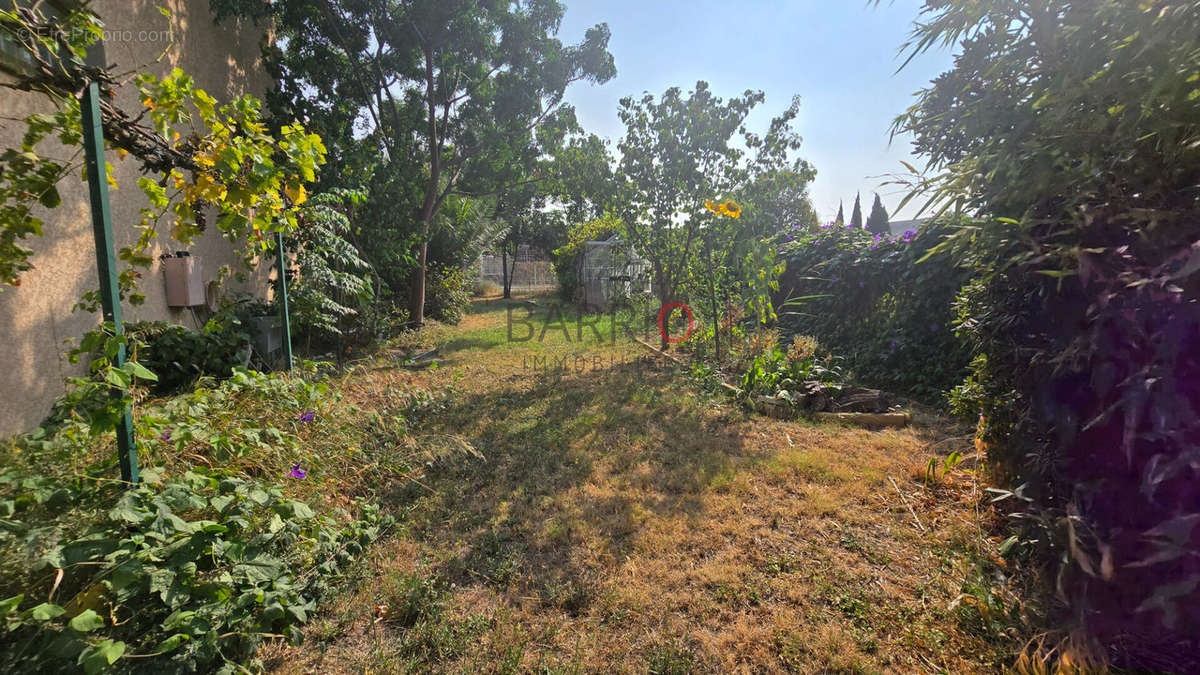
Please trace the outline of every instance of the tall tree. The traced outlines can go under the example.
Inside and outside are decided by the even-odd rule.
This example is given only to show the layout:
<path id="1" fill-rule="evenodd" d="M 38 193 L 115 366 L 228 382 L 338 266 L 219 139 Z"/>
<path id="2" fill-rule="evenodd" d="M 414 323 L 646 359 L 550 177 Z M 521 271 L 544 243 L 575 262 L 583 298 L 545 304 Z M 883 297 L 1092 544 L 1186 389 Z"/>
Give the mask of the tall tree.
<path id="1" fill-rule="evenodd" d="M 742 96 L 724 100 L 714 95 L 702 80 L 686 95 L 677 87 L 670 88 L 658 99 L 648 93 L 639 99 L 622 98 L 619 113 L 627 131 L 618 145 L 622 158 L 618 168 L 616 206 L 631 244 L 650 262 L 654 292 L 662 304 L 682 299 L 686 292 L 713 281 L 705 277 L 708 263 L 719 259 L 729 262 L 734 251 L 761 244 L 762 237 L 745 227 L 753 220 L 717 217 L 705 210 L 705 202 L 747 195 L 756 178 L 785 176 L 791 192 L 804 200 L 804 186 L 813 173 L 806 163 L 789 155 L 801 142 L 789 127 L 798 110 L 798 101 L 771 122 L 767 133 L 761 137 L 747 132 L 742 125 L 753 108 L 764 99 L 762 92 L 746 91 Z M 734 277 L 733 265 L 717 263 L 711 267 L 725 277 Z M 754 219 L 755 227 L 766 227 L 764 219 Z M 755 154 L 748 160 L 747 150 Z"/>
<path id="2" fill-rule="evenodd" d="M 279 40 L 267 51 L 279 88 L 272 100 L 279 110 L 303 117 L 318 117 L 338 131 L 341 142 L 349 147 L 369 141 L 377 169 L 386 173 L 386 186 L 394 197 L 392 213 L 401 214 L 394 227 L 412 230 L 409 310 L 413 321 L 420 324 L 424 314 L 426 258 L 435 215 L 448 196 L 491 194 L 526 179 L 537 154 L 536 131 L 569 108 L 562 103 L 567 86 L 576 81 L 603 83 L 616 74 L 608 49 L 609 29 L 604 23 L 587 30 L 581 44 L 565 45 L 555 37 L 564 11 L 558 0 L 521 0 L 503 3 L 474 0 L 413 0 L 406 2 L 363 3 L 359 0 L 299 0 L 285 3 L 262 0 L 210 0 L 217 13 L 272 18 Z"/>
<path id="3" fill-rule="evenodd" d="M 622 156 L 619 173 L 622 192 L 617 206 L 632 244 L 651 262 L 654 290 L 662 305 L 676 300 L 686 279 L 689 260 L 696 253 L 701 214 L 705 201 L 722 198 L 740 182 L 735 174 L 742 152 L 731 144 L 751 109 L 765 98 L 761 92 L 748 91 L 741 97 L 724 101 L 713 94 L 703 80 L 686 97 L 679 87 L 671 87 L 657 100 L 649 93 L 638 99 L 627 97 L 620 100 L 619 115 L 627 130 L 618 147 Z"/>
<path id="4" fill-rule="evenodd" d="M 844 225 L 844 212 L 843 203 L 839 200 L 839 209 L 835 220 L 835 224 L 840 225 Z"/>
<path id="5" fill-rule="evenodd" d="M 875 193 L 874 200 L 871 211 L 866 223 L 866 229 L 871 232 L 885 235 L 890 232 L 888 214 L 880 199 L 879 195 Z"/>
<path id="6" fill-rule="evenodd" d="M 850 227 L 855 230 L 863 228 L 863 219 L 860 200 L 860 194 L 856 192 L 856 197 L 851 216 Z"/>

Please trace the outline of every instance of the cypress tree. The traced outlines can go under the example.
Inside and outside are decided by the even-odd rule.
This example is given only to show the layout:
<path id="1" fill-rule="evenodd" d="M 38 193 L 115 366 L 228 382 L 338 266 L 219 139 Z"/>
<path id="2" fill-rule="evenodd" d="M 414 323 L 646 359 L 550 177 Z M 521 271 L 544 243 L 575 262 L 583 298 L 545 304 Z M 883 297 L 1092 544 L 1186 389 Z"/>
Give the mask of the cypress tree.
<path id="1" fill-rule="evenodd" d="M 863 225 L 863 219 L 860 200 L 860 195 L 856 192 L 856 198 L 853 209 L 850 224 L 852 229 L 862 229 Z"/>
<path id="2" fill-rule="evenodd" d="M 889 226 L 888 215 L 877 193 L 876 193 L 872 208 L 866 224 L 866 229 L 871 232 L 885 235 L 889 233 Z"/>
<path id="3" fill-rule="evenodd" d="M 844 225 L 844 216 L 843 205 L 841 201 L 839 201 L 839 210 L 836 218 L 834 222 L 838 225 Z"/>

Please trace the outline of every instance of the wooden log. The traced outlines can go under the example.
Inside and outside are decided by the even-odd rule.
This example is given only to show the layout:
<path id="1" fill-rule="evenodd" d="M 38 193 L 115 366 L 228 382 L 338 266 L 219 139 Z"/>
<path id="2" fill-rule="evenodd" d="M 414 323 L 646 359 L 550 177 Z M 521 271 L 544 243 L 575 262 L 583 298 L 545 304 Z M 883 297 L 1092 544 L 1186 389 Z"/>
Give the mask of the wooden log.
<path id="1" fill-rule="evenodd" d="M 752 400 L 752 406 L 755 411 L 773 418 L 780 419 L 792 419 L 796 417 L 796 413 L 790 404 L 786 401 L 774 397 L 762 396 L 754 396 Z"/>
<path id="2" fill-rule="evenodd" d="M 822 422 L 835 422 L 867 427 L 889 427 L 902 428 L 911 423 L 911 415 L 907 413 L 835 413 L 823 412 L 815 414 L 816 420 Z"/>

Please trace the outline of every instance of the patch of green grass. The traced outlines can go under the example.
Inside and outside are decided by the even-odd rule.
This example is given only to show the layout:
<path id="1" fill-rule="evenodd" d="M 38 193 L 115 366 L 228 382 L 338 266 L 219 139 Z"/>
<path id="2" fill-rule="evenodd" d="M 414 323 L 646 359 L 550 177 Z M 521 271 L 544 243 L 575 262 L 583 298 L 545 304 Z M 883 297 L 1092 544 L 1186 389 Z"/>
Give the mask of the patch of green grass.
<path id="1" fill-rule="evenodd" d="M 385 609 L 385 617 L 388 622 L 409 628 L 418 622 L 436 619 L 441 615 L 445 602 L 445 587 L 437 579 L 415 573 L 386 575 L 381 581 L 380 603 Z"/>
<path id="2" fill-rule="evenodd" d="M 652 645 L 647 651 L 646 670 L 652 675 L 685 675 L 698 671 L 700 665 L 694 651 L 684 643 L 680 641 L 671 642 Z"/>

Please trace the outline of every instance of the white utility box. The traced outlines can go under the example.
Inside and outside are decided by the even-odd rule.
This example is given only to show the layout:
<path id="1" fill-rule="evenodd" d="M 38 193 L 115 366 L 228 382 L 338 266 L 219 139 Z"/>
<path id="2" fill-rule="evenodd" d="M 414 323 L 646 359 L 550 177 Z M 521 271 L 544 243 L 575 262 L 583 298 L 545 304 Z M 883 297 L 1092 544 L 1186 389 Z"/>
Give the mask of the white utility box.
<path id="1" fill-rule="evenodd" d="M 269 357 L 282 347 L 282 330 L 277 315 L 250 318 L 250 324 L 255 337 L 255 348 L 263 357 Z"/>
<path id="2" fill-rule="evenodd" d="M 162 258 L 162 262 L 165 280 L 167 303 L 168 307 L 191 307 L 204 305 L 206 300 L 203 279 L 203 272 L 201 263 L 196 257 L 185 256 Z"/>

